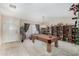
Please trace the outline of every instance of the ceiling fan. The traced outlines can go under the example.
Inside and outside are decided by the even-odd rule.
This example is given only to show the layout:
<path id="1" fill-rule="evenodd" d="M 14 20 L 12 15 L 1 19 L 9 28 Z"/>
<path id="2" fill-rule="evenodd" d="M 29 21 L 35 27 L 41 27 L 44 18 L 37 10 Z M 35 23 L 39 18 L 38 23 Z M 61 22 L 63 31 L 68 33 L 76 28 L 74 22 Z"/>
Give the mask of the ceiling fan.
<path id="1" fill-rule="evenodd" d="M 9 7 L 16 9 L 16 5 L 10 4 Z"/>

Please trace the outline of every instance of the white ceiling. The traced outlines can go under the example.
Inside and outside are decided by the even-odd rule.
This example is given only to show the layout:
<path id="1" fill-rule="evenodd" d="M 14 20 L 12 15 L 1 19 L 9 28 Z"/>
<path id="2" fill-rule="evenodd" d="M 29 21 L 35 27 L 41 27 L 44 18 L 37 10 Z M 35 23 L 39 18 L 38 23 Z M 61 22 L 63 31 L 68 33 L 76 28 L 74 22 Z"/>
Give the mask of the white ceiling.
<path id="1" fill-rule="evenodd" d="M 3 14 L 15 16 L 26 20 L 40 21 L 42 20 L 42 16 L 45 16 L 46 18 L 49 17 L 73 17 L 72 11 L 71 13 L 69 10 L 69 9 L 72 4 L 70 3 L 17 3 L 12 5 L 16 5 L 16 9 L 14 9 L 10 7 L 9 8 L 9 3 L 0 3 L 0 12 Z"/>

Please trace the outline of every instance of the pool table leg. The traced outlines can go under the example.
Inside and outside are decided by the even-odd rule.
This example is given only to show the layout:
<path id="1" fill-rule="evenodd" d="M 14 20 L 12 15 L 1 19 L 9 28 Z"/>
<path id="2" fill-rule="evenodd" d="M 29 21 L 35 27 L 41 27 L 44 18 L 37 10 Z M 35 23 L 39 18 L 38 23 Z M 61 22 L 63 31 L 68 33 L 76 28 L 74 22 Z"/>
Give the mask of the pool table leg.
<path id="1" fill-rule="evenodd" d="M 32 42 L 34 43 L 35 40 L 32 36 Z"/>
<path id="2" fill-rule="evenodd" d="M 55 43 L 55 47 L 58 47 L 58 39 Z"/>
<path id="3" fill-rule="evenodd" d="M 51 52 L 51 40 L 48 40 L 47 45 L 47 51 L 50 52 Z"/>

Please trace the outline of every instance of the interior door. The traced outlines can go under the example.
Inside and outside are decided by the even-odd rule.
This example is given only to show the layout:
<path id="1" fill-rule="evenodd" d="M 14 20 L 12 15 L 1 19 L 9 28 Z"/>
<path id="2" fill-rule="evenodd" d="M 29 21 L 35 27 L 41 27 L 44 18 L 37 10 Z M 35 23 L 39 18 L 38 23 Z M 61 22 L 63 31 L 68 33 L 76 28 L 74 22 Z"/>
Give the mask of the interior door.
<path id="1" fill-rule="evenodd" d="M 19 39 L 19 37 L 20 33 L 19 35 L 20 25 L 20 20 L 16 18 L 10 17 L 4 17 L 3 20 L 3 43 L 9 42 L 18 41 Z"/>

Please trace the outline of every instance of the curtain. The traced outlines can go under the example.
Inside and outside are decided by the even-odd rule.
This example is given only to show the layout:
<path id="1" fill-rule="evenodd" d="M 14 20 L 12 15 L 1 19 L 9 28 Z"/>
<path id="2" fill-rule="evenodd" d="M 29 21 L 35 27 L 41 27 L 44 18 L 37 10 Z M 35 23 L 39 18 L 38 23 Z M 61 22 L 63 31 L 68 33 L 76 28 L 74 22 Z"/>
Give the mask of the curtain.
<path id="1" fill-rule="evenodd" d="M 75 21 L 75 28 L 77 25 L 77 21 Z"/>
<path id="2" fill-rule="evenodd" d="M 24 28 L 25 32 L 27 32 L 29 28 L 30 24 L 26 23 L 24 23 Z"/>
<path id="3" fill-rule="evenodd" d="M 24 26 L 20 27 L 20 29 L 21 41 L 22 42 L 26 39 L 25 30 L 24 32 L 24 27 L 22 27 Z"/>
<path id="4" fill-rule="evenodd" d="M 28 31 L 26 33 L 26 38 L 29 39 L 30 38 L 31 40 L 32 35 L 37 34 L 38 34 L 38 32 L 35 25 L 31 24 L 29 27 Z"/>
<path id="5" fill-rule="evenodd" d="M 36 29 L 40 34 L 40 25 L 39 24 L 35 24 L 36 28 Z"/>

